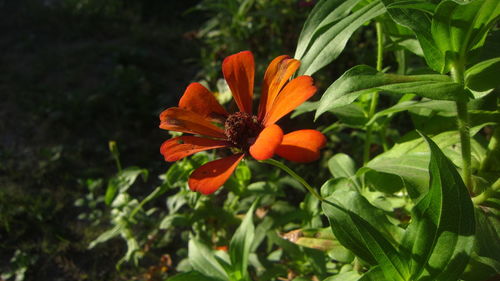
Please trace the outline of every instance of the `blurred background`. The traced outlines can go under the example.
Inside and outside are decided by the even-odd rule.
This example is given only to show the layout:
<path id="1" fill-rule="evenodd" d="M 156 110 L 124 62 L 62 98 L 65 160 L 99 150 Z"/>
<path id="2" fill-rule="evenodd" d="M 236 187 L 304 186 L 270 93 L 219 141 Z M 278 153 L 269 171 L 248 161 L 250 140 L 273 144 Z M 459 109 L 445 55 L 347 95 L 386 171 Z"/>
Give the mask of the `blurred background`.
<path id="1" fill-rule="evenodd" d="M 164 253 L 174 252 L 179 245 L 165 244 L 146 249 L 150 236 L 143 237 L 141 247 L 150 254 L 137 266 L 123 266 L 118 272 L 114 267 L 128 249 L 121 239 L 112 239 L 89 250 L 89 243 L 110 227 L 109 210 L 103 202 L 108 179 L 118 171 L 107 143 L 114 140 L 118 146 L 122 166 L 139 166 L 149 171 L 149 177 L 129 191 L 134 197 L 142 198 L 150 193 L 168 167 L 159 153 L 159 145 L 171 136 L 158 128 L 158 114 L 164 109 L 175 105 L 189 82 L 201 81 L 215 92 L 223 92 L 220 64 L 225 57 L 242 50 L 252 50 L 256 59 L 256 76 L 257 88 L 270 59 L 282 54 L 293 55 L 300 30 L 315 1 L 283 0 L 136 0 L 0 0 L 0 280 L 163 280 L 154 271 L 169 270 L 178 260 Z M 368 29 L 354 36 L 342 57 L 315 77 L 319 88 L 323 89 L 347 68 L 362 62 L 375 60 L 356 51 L 375 41 L 372 30 Z M 301 115 L 302 120 L 311 124 L 311 115 Z"/>

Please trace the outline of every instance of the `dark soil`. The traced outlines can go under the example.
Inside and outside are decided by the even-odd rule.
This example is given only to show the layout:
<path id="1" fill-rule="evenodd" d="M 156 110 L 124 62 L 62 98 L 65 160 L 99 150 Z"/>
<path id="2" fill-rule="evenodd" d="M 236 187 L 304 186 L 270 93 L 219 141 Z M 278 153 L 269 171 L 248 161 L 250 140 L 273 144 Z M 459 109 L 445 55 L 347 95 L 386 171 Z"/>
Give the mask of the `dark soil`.
<path id="1" fill-rule="evenodd" d="M 117 170 L 108 148 L 108 141 L 115 140 L 120 150 L 123 166 L 135 165 L 146 168 L 155 176 L 166 169 L 158 150 L 167 133 L 158 129 L 158 115 L 161 110 L 176 103 L 187 83 L 195 76 L 198 66 L 193 63 L 199 55 L 198 43 L 187 36 L 203 19 L 195 13 L 184 13 L 197 1 L 138 1 L 128 8 L 124 1 L 103 1 L 102 9 L 77 9 L 73 6 L 62 5 L 73 1 L 36 1 L 32 0 L 0 1 L 0 273 L 5 274 L 26 268 L 25 280 L 123 280 L 113 268 L 125 251 L 122 241 L 114 241 L 87 251 L 88 242 L 105 230 L 77 217 L 84 209 L 74 207 L 74 201 L 89 193 L 84 183 L 88 179 L 108 178 Z M 157 179 L 152 178 L 146 187 L 151 188 Z M 120 3 L 119 8 L 111 9 L 111 3 Z M 135 279 L 134 272 L 126 276 Z M 144 190 L 145 195 L 152 190 Z"/>

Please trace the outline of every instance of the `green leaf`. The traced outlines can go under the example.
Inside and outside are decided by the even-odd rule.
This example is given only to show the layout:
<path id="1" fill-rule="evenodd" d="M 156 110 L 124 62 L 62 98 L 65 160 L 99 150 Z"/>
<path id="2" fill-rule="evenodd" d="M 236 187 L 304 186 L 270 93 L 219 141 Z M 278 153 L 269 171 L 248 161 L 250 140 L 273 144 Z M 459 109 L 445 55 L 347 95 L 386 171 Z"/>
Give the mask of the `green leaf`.
<path id="1" fill-rule="evenodd" d="M 249 184 L 251 177 L 251 171 L 245 162 L 241 162 L 237 167 L 234 173 L 233 174 L 225 184 L 225 187 L 234 192 L 238 194 L 245 191 Z"/>
<path id="2" fill-rule="evenodd" d="M 328 64 L 340 55 L 353 32 L 369 21 L 385 12 L 385 8 L 380 1 L 374 1 L 336 22 L 328 23 L 318 26 L 319 29 L 315 32 L 308 44 L 307 50 L 301 55 L 294 58 L 301 59 L 301 66 L 297 75 L 312 75 L 320 69 Z M 341 5 L 342 10 L 338 17 L 332 17 L 337 20 L 341 15 L 345 14 L 345 6 Z M 303 49 L 305 42 L 301 44 L 301 49 L 296 53 L 299 55 Z M 345 5 L 353 5 L 355 2 L 348 1 Z M 329 22 L 332 20 L 328 18 Z"/>
<path id="3" fill-rule="evenodd" d="M 294 57 L 298 58 L 302 57 L 314 36 L 318 36 L 321 32 L 321 30 L 326 28 L 341 19 L 347 16 L 355 5 L 359 3 L 361 0 L 322 0 L 315 4 L 315 5 L 305 22 L 299 37 L 296 51 Z"/>
<path id="4" fill-rule="evenodd" d="M 190 240 L 188 245 L 189 257 L 189 261 L 194 269 L 204 275 L 213 278 L 220 280 L 230 280 L 222 265 L 219 263 L 211 249 L 196 238 L 192 237 Z"/>
<path id="5" fill-rule="evenodd" d="M 144 169 L 141 169 L 137 167 L 130 167 L 125 169 L 119 173 L 109 181 L 105 196 L 105 202 L 108 206 L 112 203 L 118 193 L 122 193 L 127 191 L 130 186 L 134 183 L 139 175 L 142 175 L 144 181 L 146 181 L 148 174 L 148 170 Z"/>
<path id="6" fill-rule="evenodd" d="M 328 163 L 328 167 L 332 175 L 336 178 L 345 177 L 345 178 L 349 178 L 355 175 L 355 169 L 356 171 L 355 162 L 346 154 L 342 153 L 338 153 L 329 159 Z"/>
<path id="7" fill-rule="evenodd" d="M 360 276 L 356 271 L 350 271 L 348 272 L 343 272 L 327 278 L 322 281 L 355 281 L 359 280 Z"/>
<path id="8" fill-rule="evenodd" d="M 500 72 L 500 57 L 495 58 L 480 62 L 471 67 L 466 70 L 465 77 L 465 85 L 470 89 L 476 91 L 486 91 L 500 86 L 500 79 L 497 77 Z"/>
<path id="9" fill-rule="evenodd" d="M 476 228 L 476 237 L 473 252 L 468 266 L 461 278 L 467 281 L 473 281 L 490 280 L 491 277 L 500 273 L 500 219 L 492 213 L 490 208 L 487 207 L 475 208 Z"/>
<path id="10" fill-rule="evenodd" d="M 216 279 L 208 277 L 204 275 L 197 271 L 188 271 L 190 272 L 181 273 L 167 279 L 165 280 L 168 281 L 216 281 L 221 279 Z"/>
<path id="11" fill-rule="evenodd" d="M 445 61 L 440 72 L 443 73 L 447 72 L 451 65 L 456 62 L 463 63 L 467 60 L 471 52 L 484 44 L 484 40 L 488 31 L 500 15 L 500 2 L 497 0 L 475 0 L 464 4 L 460 4 L 455 1 L 444 1 L 439 4 L 433 18 L 431 28 L 432 36 L 437 46 L 440 50 L 442 54 L 445 54 Z"/>
<path id="12" fill-rule="evenodd" d="M 412 190 L 419 187 L 407 186 L 408 177 L 412 179 L 416 176 L 417 180 L 419 178 L 416 174 L 412 173 L 417 169 L 411 166 L 407 167 L 403 167 L 403 171 L 399 169 L 401 165 L 400 161 L 403 159 L 398 159 L 397 163 L 392 164 L 390 160 L 373 169 L 366 167 L 361 168 L 358 172 L 359 177 L 364 174 L 365 184 L 374 188 L 379 191 L 389 194 L 392 194 L 400 190 L 405 187 L 409 190 Z M 404 178 L 400 173 L 396 173 L 396 171 L 400 171 L 406 176 Z M 388 169 L 391 172 L 387 172 L 387 167 Z"/>
<path id="13" fill-rule="evenodd" d="M 120 224 L 119 224 L 106 231 L 100 235 L 94 240 L 89 243 L 88 249 L 90 249 L 94 248 L 97 244 L 105 242 L 121 234 L 124 229 L 124 225 Z"/>
<path id="14" fill-rule="evenodd" d="M 416 204 L 412 211 L 412 220 L 403 238 L 402 247 L 410 259 L 411 280 L 446 280 L 455 281 L 459 278 L 468 262 L 474 240 L 475 227 L 473 206 L 467 190 L 453 163 L 444 155 L 436 144 L 429 138 L 424 135 L 422 136 L 428 144 L 431 152 L 429 167 L 430 176 L 429 191 Z"/>
<path id="15" fill-rule="evenodd" d="M 322 203 L 323 211 L 328 218 L 333 231 L 338 240 L 355 254 L 372 265 L 379 265 L 382 270 L 386 280 L 406 280 L 409 275 L 408 269 L 406 263 L 395 247 L 391 242 L 394 238 L 392 233 L 387 234 L 387 231 L 392 232 L 383 226 L 393 229 L 398 228 L 390 223 L 382 212 L 369 204 L 359 193 L 352 191 L 344 191 L 340 190 L 335 192 Z M 398 229 L 395 231 L 398 233 L 402 230 Z"/>
<path id="16" fill-rule="evenodd" d="M 248 274 L 247 269 L 249 256 L 255 234 L 255 228 L 253 222 L 253 214 L 257 205 L 259 200 L 256 200 L 252 205 L 245 215 L 245 217 L 242 222 L 238 228 L 235 232 L 230 242 L 229 249 L 229 255 L 230 255 L 233 272 L 232 272 L 238 280 L 241 279 L 248 279 Z"/>
<path id="17" fill-rule="evenodd" d="M 355 190 L 356 188 L 354 182 L 350 179 L 345 178 L 341 177 L 342 178 L 333 178 L 328 180 L 322 185 L 320 189 L 321 195 L 322 197 L 326 197 L 330 196 L 334 192 L 338 190 Z"/>
<path id="18" fill-rule="evenodd" d="M 410 197 L 415 200 L 427 192 L 429 180 L 428 168 L 428 163 L 430 155 L 428 146 L 422 138 L 418 138 L 412 140 L 396 144 L 389 150 L 379 155 L 368 162 L 365 167 L 358 170 L 357 175 L 360 176 L 365 173 L 379 173 L 379 175 L 370 175 L 369 183 L 374 185 L 374 187 L 382 191 L 386 188 L 398 188 L 398 180 L 394 177 L 385 179 L 388 186 L 384 186 L 384 173 L 391 174 L 402 179 Z M 449 131 L 435 135 L 432 139 L 441 147 L 447 155 L 455 160 L 457 165 L 461 165 L 462 162 L 456 146 L 460 143 L 459 131 Z M 473 156 L 473 163 L 480 161 L 481 157 L 481 152 L 476 141 L 472 138 Z M 470 128 L 470 133 L 472 137 L 479 132 L 486 124 Z M 378 181 L 372 177 L 381 177 Z"/>
<path id="19" fill-rule="evenodd" d="M 350 127 L 357 128 L 365 128 L 366 122 L 367 124 L 368 119 L 364 110 L 360 104 L 352 103 L 347 105 L 330 109 L 329 111 L 337 117 L 341 123 Z"/>
<path id="20" fill-rule="evenodd" d="M 360 65 L 352 68 L 346 72 L 328 88 L 321 98 L 315 117 L 317 118 L 326 111 L 352 103 L 357 98 L 361 95 L 378 91 L 384 91 L 397 94 L 407 94 L 411 93 L 419 96 L 437 100 L 451 100 L 455 101 L 459 100 L 466 99 L 461 85 L 453 82 L 449 76 L 445 75 L 408 75 L 384 74 L 369 66 L 364 65 Z"/>
<path id="21" fill-rule="evenodd" d="M 431 33 L 431 19 L 427 12 L 418 9 L 408 8 L 399 8 L 397 4 L 405 1 L 391 0 L 381 0 L 386 5 L 388 13 L 395 22 L 412 30 L 415 34 L 424 53 L 424 56 L 428 66 L 436 71 L 441 72 L 444 67 L 444 55 L 436 45 Z"/>
<path id="22" fill-rule="evenodd" d="M 412 100 L 410 101 L 404 101 L 393 106 L 375 113 L 373 117 L 368 121 L 367 126 L 373 124 L 378 118 L 400 112 L 417 108 L 434 109 L 454 113 L 453 115 L 456 116 L 456 106 L 453 102 L 449 101 L 435 100 L 430 100 L 416 101 Z"/>
<path id="23" fill-rule="evenodd" d="M 374 266 L 376 267 L 371 267 L 369 271 L 363 274 L 363 276 L 357 281 L 376 281 L 385 280 L 385 277 L 383 272 L 380 266 Z"/>
<path id="24" fill-rule="evenodd" d="M 299 262 L 307 265 L 313 268 L 314 271 L 319 274 L 323 274 L 326 270 L 325 255 L 324 253 L 318 250 L 300 246 L 285 239 L 284 239 L 277 234 L 275 230 L 270 230 L 267 234 L 269 241 L 277 245 L 283 249 L 285 253 L 291 257 L 294 262 Z"/>
<path id="25" fill-rule="evenodd" d="M 320 103 L 316 101 L 314 102 L 307 101 L 303 103 L 298 107 L 294 110 L 290 117 L 291 118 L 293 119 L 294 118 L 305 113 L 311 112 L 316 110 L 319 104 Z"/>
<path id="26" fill-rule="evenodd" d="M 396 157 L 384 157 L 384 154 L 371 160 L 366 166 L 358 171 L 358 177 L 365 173 L 365 178 L 369 184 L 378 190 L 389 193 L 394 193 L 405 186 L 411 198 L 416 198 L 427 191 L 429 177 L 427 168 L 429 159 L 429 152 L 416 152 L 414 153 L 406 153 Z"/>
<path id="27" fill-rule="evenodd" d="M 352 230 L 355 226 L 351 224 L 352 220 L 349 218 L 350 213 L 356 214 L 372 225 L 376 225 L 383 235 L 395 245 L 399 242 L 403 230 L 390 222 L 385 215 L 383 211 L 370 204 L 367 199 L 355 190 L 350 181 L 343 178 L 328 181 L 321 187 L 321 195 L 325 197 L 330 201 L 337 204 L 345 209 L 344 211 L 349 211 L 349 215 L 339 209 L 327 204 L 323 203 L 322 207 L 330 221 L 330 225 L 335 236 L 342 244 L 364 260 L 374 265 L 374 260 L 368 249 L 363 246 L 363 240 L 356 231 Z M 342 217 L 331 216 L 324 210 L 339 212 L 342 214 Z M 351 230 L 346 229 L 351 227 Z"/>

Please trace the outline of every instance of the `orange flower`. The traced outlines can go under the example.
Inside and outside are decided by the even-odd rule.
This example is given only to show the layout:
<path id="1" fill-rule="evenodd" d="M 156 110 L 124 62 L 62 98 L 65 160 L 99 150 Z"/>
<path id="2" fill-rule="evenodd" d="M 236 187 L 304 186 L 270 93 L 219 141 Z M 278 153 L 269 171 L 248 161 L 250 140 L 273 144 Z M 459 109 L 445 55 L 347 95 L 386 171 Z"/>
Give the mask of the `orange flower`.
<path id="1" fill-rule="evenodd" d="M 290 81 L 288 80 L 300 66 L 300 62 L 285 55 L 275 58 L 267 68 L 264 78 L 261 97 L 257 115 L 252 115 L 252 102 L 254 79 L 254 59 L 251 51 L 244 51 L 227 57 L 223 62 L 222 67 L 224 77 L 228 84 L 239 111 L 231 115 L 219 104 L 211 92 L 199 83 L 193 83 L 188 86 L 179 102 L 179 106 L 167 109 L 160 114 L 160 128 L 203 136 L 179 136 L 166 141 L 161 145 L 160 151 L 166 161 L 176 161 L 195 153 L 206 150 L 226 147 L 238 151 L 236 154 L 204 164 L 191 174 L 188 181 L 190 189 L 205 194 L 211 194 L 225 183 L 245 155 L 250 155 L 257 160 L 269 159 L 275 154 L 294 162 L 309 162 L 317 160 L 320 156 L 319 151 L 326 144 L 326 138 L 317 130 L 298 130 L 285 135 L 276 122 L 312 96 L 317 91 L 311 76 L 300 76 Z"/>

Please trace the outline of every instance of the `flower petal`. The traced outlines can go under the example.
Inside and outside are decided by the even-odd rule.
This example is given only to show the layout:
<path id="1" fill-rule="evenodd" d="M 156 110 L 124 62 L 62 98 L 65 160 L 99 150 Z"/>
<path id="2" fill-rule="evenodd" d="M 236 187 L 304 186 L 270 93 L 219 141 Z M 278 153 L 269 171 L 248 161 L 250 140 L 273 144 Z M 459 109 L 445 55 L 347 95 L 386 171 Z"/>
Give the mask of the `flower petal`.
<path id="1" fill-rule="evenodd" d="M 276 149 L 282 141 L 283 137 L 283 132 L 281 128 L 277 125 L 274 124 L 270 126 L 263 129 L 258 136 L 254 144 L 250 147 L 249 151 L 252 156 L 257 160 L 265 160 L 270 158 L 273 156 Z"/>
<path id="2" fill-rule="evenodd" d="M 213 193 L 225 183 L 234 171 L 239 163 L 243 159 L 244 154 L 237 154 L 207 163 L 196 169 L 189 177 L 188 184 L 191 190 L 199 192 L 206 195 Z"/>
<path id="3" fill-rule="evenodd" d="M 225 58 L 222 64 L 222 69 L 224 77 L 230 88 L 234 99 L 240 111 L 252 114 L 252 99 L 254 83 L 254 61 L 253 54 L 249 51 L 244 51 Z"/>
<path id="4" fill-rule="evenodd" d="M 268 110 L 263 120 L 263 125 L 266 127 L 278 121 L 279 119 L 293 110 L 298 106 L 311 97 L 316 92 L 316 88 L 313 84 L 313 79 L 309 76 L 299 76 L 288 83 L 280 93 L 279 93 L 271 107 Z"/>
<path id="5" fill-rule="evenodd" d="M 300 66 L 300 60 L 293 59 L 286 55 L 282 55 L 274 59 L 269 65 L 266 71 L 262 87 L 262 92 L 259 105 L 258 116 L 259 120 L 263 119 L 267 111 L 272 105 L 279 92 L 280 92 L 284 85 L 293 74 Z"/>
<path id="6" fill-rule="evenodd" d="M 202 116 L 190 111 L 180 108 L 174 107 L 168 109 L 164 111 L 160 114 L 160 118 L 161 122 L 159 127 L 163 129 L 168 130 L 203 135 L 218 138 L 225 138 L 224 130 L 214 125 Z"/>
<path id="7" fill-rule="evenodd" d="M 276 150 L 276 154 L 290 161 L 302 163 L 310 162 L 318 160 L 320 156 L 319 150 L 326 145 L 326 139 L 324 135 L 320 132 L 316 130 L 298 130 L 285 135 L 282 142 Z"/>
<path id="8" fill-rule="evenodd" d="M 179 108 L 187 110 L 192 111 L 204 117 L 208 117 L 212 119 L 219 120 L 223 117 L 227 117 L 228 115 L 227 111 L 221 106 L 212 93 L 201 84 L 199 83 L 191 83 L 186 89 L 184 93 L 179 102 Z"/>
<path id="9" fill-rule="evenodd" d="M 165 161 L 171 162 L 176 161 L 193 154 L 201 151 L 229 146 L 231 144 L 227 141 L 217 140 L 192 136 L 181 136 L 179 137 L 173 138 L 166 141 L 161 145 L 160 149 L 160 153 L 164 155 Z"/>

